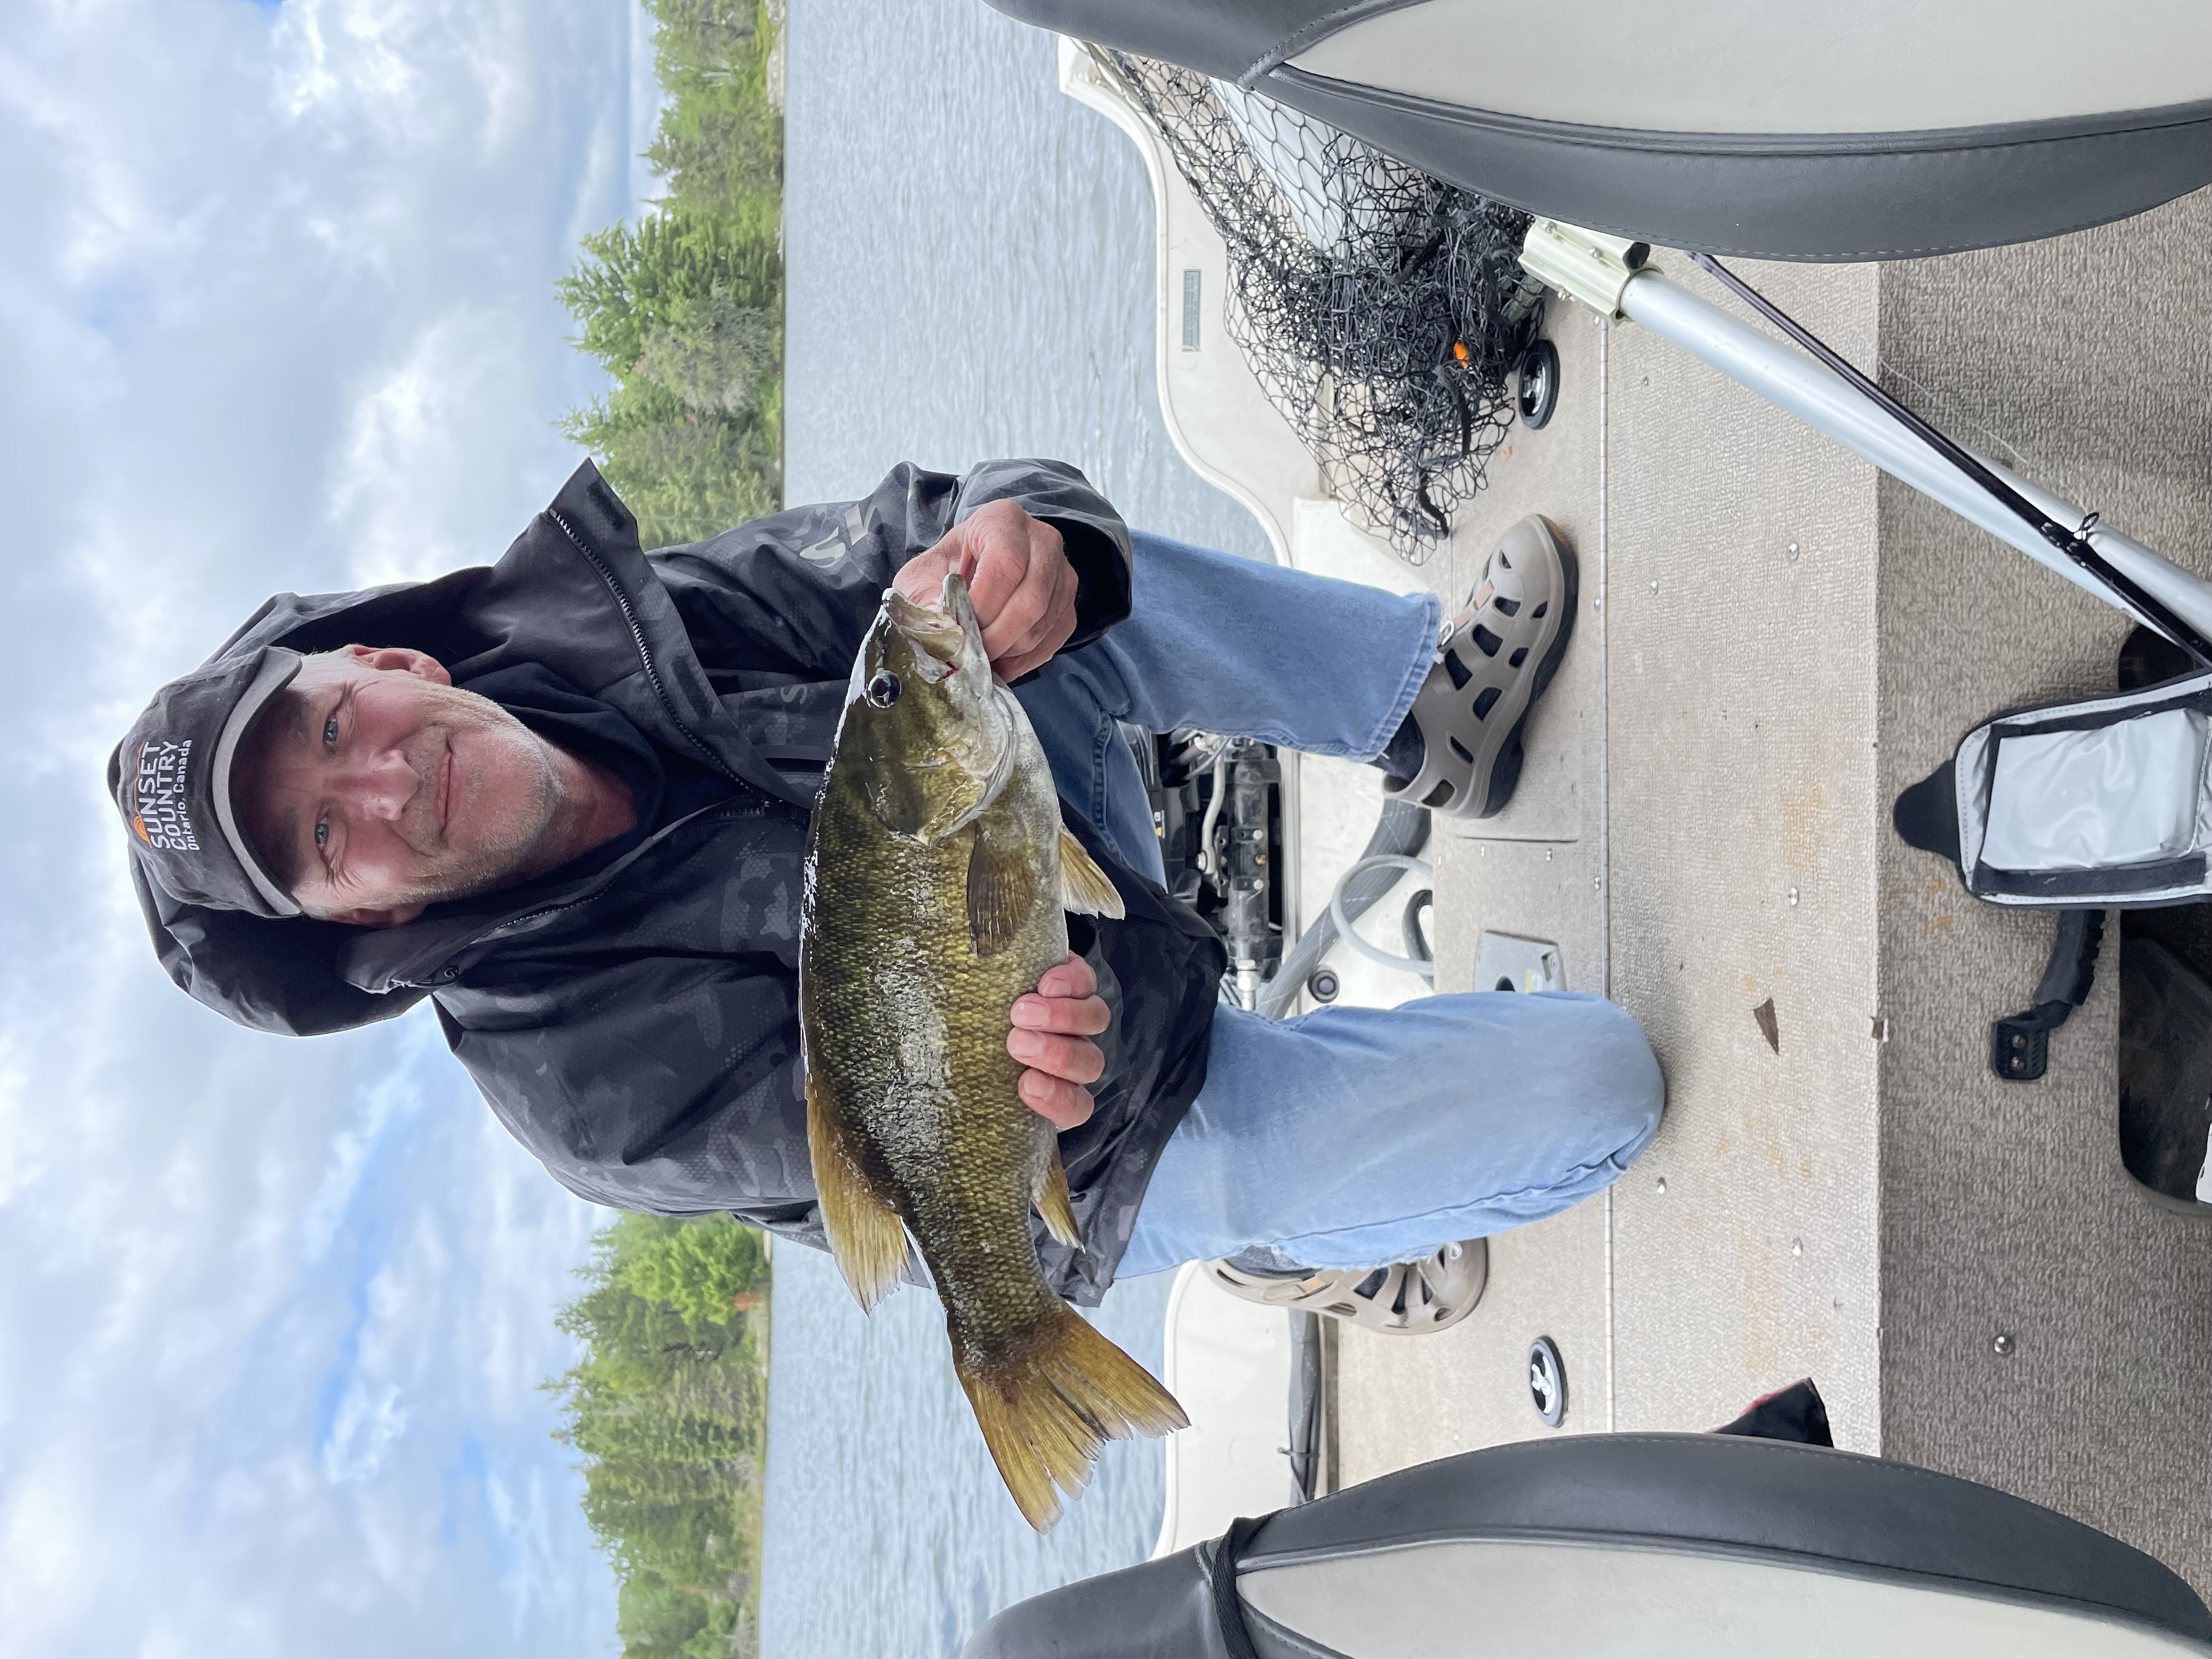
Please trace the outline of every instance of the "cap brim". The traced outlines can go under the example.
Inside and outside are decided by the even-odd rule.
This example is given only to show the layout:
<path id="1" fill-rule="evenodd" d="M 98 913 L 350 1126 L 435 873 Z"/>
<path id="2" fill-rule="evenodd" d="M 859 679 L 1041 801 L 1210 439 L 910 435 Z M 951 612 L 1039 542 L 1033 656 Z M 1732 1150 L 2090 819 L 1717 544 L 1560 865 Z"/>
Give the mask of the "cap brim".
<path id="1" fill-rule="evenodd" d="M 259 669 L 224 723 L 215 749 L 210 781 L 215 814 L 222 832 L 262 900 L 277 917 L 294 917 L 303 914 L 301 905 L 264 869 L 237 823 L 231 786 L 233 764 L 239 748 L 262 710 L 296 678 L 304 659 L 299 652 L 272 646 L 265 650 Z"/>

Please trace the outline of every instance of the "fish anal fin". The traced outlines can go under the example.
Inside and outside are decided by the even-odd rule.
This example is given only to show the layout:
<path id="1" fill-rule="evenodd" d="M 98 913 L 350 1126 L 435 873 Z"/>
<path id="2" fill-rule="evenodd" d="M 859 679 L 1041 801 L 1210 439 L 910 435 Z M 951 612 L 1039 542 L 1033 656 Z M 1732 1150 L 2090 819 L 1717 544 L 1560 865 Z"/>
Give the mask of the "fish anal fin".
<path id="1" fill-rule="evenodd" d="M 1048 1162 L 1036 1200 L 1037 1208 L 1052 1236 L 1071 1247 L 1081 1248 L 1082 1240 L 1073 1212 L 1067 1176 L 1056 1145 L 1049 1151 Z"/>
<path id="2" fill-rule="evenodd" d="M 1066 911 L 1122 919 L 1126 914 L 1123 901 L 1111 880 L 1090 856 L 1079 840 L 1062 824 L 1059 842 L 1063 907 Z"/>
<path id="3" fill-rule="evenodd" d="M 994 833 L 989 824 L 979 823 L 975 833 L 968 872 L 966 905 L 972 945 L 976 957 L 988 957 L 1004 950 L 1016 937 L 1033 908 L 1036 896 L 1036 873 L 1026 846 L 1018 836 Z"/>
<path id="4" fill-rule="evenodd" d="M 897 1281 L 908 1254 L 906 1237 L 897 1211 L 878 1194 L 866 1176 L 848 1129 L 838 1117 L 825 1085 L 811 1070 L 805 1081 L 809 1148 L 828 1243 L 842 1273 L 864 1310 L 869 1310 Z"/>
<path id="5" fill-rule="evenodd" d="M 1005 1349 L 978 1355 L 957 1338 L 953 1344 L 957 1372 L 1001 1477 L 1027 1521 L 1039 1532 L 1048 1530 L 1063 1513 L 1062 1492 L 1073 1498 L 1087 1486 L 1099 1448 L 1106 1439 L 1163 1434 L 1188 1425 L 1188 1419 L 1170 1393 L 1143 1368 L 1066 1305 L 1056 1304 L 1050 1316 Z"/>

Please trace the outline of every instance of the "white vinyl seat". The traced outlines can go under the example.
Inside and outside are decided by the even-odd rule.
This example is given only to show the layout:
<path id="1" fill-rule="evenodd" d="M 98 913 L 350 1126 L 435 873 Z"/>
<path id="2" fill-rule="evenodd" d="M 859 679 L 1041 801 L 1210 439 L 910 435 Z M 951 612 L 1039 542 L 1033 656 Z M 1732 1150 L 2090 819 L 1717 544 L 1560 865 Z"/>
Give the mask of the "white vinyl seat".
<path id="1" fill-rule="evenodd" d="M 967 1646 L 963 1659 L 1518 1659 L 1532 1652 L 1573 1659 L 2124 1659 L 2212 1655 L 2212 1613 L 2181 1579 L 2148 1556 L 2093 1528 L 1991 1488 L 1896 1462 L 1796 1443 L 1706 1434 L 1566 1437 L 1491 1449 L 1413 1468 L 1236 1528 L 1224 1539 L 1040 1595 L 1000 1613 Z M 1248 1648 L 1224 1626 L 1222 1597 Z"/>
<path id="2" fill-rule="evenodd" d="M 1751 258 L 1833 261 L 1910 258 L 2038 239 L 2125 217 L 2212 182 L 2212 8 L 2197 0 L 1838 0 L 1814 9 L 1756 0 L 993 0 L 1001 9 L 1058 32 L 1181 64 L 1297 109 L 1439 178 L 1541 215 L 1650 242 Z"/>

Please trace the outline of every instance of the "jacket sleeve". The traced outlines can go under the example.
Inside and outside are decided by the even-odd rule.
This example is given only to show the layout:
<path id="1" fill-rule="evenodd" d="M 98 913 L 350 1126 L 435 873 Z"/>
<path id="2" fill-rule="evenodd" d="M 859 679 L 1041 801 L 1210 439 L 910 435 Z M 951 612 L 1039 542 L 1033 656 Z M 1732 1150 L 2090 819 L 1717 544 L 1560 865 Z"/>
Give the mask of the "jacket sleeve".
<path id="1" fill-rule="evenodd" d="M 794 975 L 778 958 L 702 956 L 651 957 L 652 995 L 639 995 L 635 958 L 599 969 L 489 981 L 473 969 L 460 985 L 433 993 L 443 1033 L 501 1122 L 574 1194 L 609 1208 L 678 1216 L 722 1212 L 811 1248 L 827 1250 L 807 1140 Z M 1074 1254 L 1050 1243 L 1039 1218 L 1031 1224 L 1056 1290 L 1085 1295 Z M 926 1285 L 927 1272 L 910 1251 L 906 1279 Z"/>
<path id="2" fill-rule="evenodd" d="M 695 647 L 710 676 L 768 673 L 811 680 L 843 680 L 896 572 L 987 502 L 1011 499 L 1059 530 L 1079 579 L 1077 629 L 1066 649 L 1085 643 L 1127 615 L 1132 586 L 1128 531 L 1118 514 L 1073 467 L 1050 461 L 1013 460 L 988 463 L 960 477 L 902 463 L 862 501 L 795 507 L 696 544 L 661 550 L 649 556 L 678 606 Z"/>
<path id="3" fill-rule="evenodd" d="M 1006 460 L 980 465 L 960 480 L 955 522 L 963 520 L 983 505 L 1002 499 L 1013 499 L 1034 517 L 1053 525 L 1062 535 L 1066 554 L 1079 578 L 1077 628 L 1064 650 L 1085 645 L 1131 612 L 1132 559 L 1128 530 L 1118 514 L 1073 465 L 1044 460 Z"/>
<path id="4" fill-rule="evenodd" d="M 434 996 L 446 1038 L 501 1122 L 569 1190 L 591 1201 L 621 1209 L 674 1214 L 730 1212 L 756 1224 L 819 1236 L 805 1124 L 794 974 L 778 952 L 618 957 L 596 968 L 565 960 L 557 974 L 482 963 Z"/>

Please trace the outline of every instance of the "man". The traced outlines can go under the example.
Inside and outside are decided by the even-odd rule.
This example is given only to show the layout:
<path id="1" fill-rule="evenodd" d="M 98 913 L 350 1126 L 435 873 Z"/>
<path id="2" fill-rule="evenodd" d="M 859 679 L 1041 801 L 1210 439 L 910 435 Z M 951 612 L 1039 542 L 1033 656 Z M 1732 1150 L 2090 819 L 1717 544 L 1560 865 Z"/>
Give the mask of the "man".
<path id="1" fill-rule="evenodd" d="M 1265 1245 L 1314 1268 L 1382 1264 L 1555 1212 L 1617 1176 L 1656 1128 L 1663 1091 L 1634 1022 L 1595 997 L 1437 996 L 1394 1012 L 1339 1009 L 1275 1025 L 1216 1002 L 1223 953 L 1204 921 L 1164 893 L 1147 803 L 1117 723 L 1200 727 L 1386 763 L 1395 788 L 1444 811 L 1495 811 L 1518 775 L 1520 720 L 1565 651 L 1574 606 L 1572 552 L 1541 520 L 1515 526 L 1468 611 L 1440 631 L 1438 606 L 1132 534 L 1073 468 L 1013 460 L 954 477 L 902 465 L 862 501 L 793 509 L 696 544 L 643 553 L 630 514 L 586 463 L 495 566 L 360 593 L 271 599 L 201 669 L 161 689 L 110 761 L 110 788 L 130 832 L 132 876 L 161 962 L 180 988 L 245 1025 L 308 1036 L 391 1018 L 424 999 L 499 1118 L 573 1192 L 606 1205 L 675 1214 L 721 1211 L 818 1245 L 795 1009 L 798 903 L 806 821 L 859 645 L 887 583 L 926 598 L 963 561 L 995 669 L 1016 687 L 1051 761 L 1071 826 L 1123 894 L 1125 921 L 1071 917 L 1072 957 L 1010 1012 L 1023 1098 L 1058 1127 L 1084 1247 L 1039 1238 L 1041 1260 L 1063 1294 L 1093 1304 L 1114 1277 Z"/>

